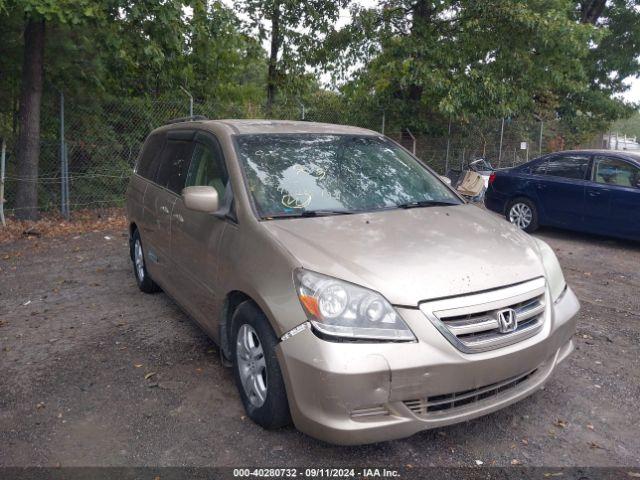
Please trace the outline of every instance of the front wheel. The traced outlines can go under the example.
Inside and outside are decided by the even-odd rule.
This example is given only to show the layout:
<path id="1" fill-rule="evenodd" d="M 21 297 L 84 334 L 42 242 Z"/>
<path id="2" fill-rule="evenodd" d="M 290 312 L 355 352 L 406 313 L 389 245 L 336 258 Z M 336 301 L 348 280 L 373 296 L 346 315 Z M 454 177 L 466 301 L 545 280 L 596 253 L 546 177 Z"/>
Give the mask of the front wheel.
<path id="1" fill-rule="evenodd" d="M 538 214 L 536 206 L 529 199 L 521 198 L 511 201 L 506 211 L 506 219 L 519 228 L 527 232 L 534 232 L 538 227 Z"/>
<path id="2" fill-rule="evenodd" d="M 146 268 L 142 243 L 138 230 L 135 230 L 132 235 L 131 242 L 131 254 L 136 282 L 140 290 L 145 293 L 151 293 L 158 292 L 160 289 L 158 285 L 152 280 Z"/>
<path id="3" fill-rule="evenodd" d="M 234 377 L 247 415 L 256 423 L 267 429 L 273 429 L 283 427 L 290 423 L 289 407 L 286 392 L 282 375 L 275 351 L 277 339 L 265 316 L 255 304 L 247 301 L 238 306 L 232 317 L 232 330 L 233 334 L 232 351 Z"/>

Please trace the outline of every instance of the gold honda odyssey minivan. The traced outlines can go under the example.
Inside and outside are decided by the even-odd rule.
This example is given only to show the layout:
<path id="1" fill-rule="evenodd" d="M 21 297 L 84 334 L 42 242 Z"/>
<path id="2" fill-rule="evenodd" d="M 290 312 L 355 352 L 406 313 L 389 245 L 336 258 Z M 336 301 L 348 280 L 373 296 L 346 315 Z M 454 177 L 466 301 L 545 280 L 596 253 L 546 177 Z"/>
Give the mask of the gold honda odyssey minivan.
<path id="1" fill-rule="evenodd" d="M 335 444 L 362 444 L 405 437 L 422 430 L 472 419 L 505 407 L 535 392 L 547 381 L 557 365 L 572 352 L 578 300 L 565 281 L 555 254 L 547 244 L 528 235 L 504 220 L 466 202 L 435 173 L 398 144 L 373 131 L 353 127 L 305 122 L 253 120 L 208 120 L 193 118 L 171 123 L 153 131 L 146 140 L 127 191 L 131 253 L 136 281 L 143 292 L 165 291 L 219 346 L 224 362 L 230 364 L 248 417 L 267 429 L 291 423 L 309 435 Z"/>

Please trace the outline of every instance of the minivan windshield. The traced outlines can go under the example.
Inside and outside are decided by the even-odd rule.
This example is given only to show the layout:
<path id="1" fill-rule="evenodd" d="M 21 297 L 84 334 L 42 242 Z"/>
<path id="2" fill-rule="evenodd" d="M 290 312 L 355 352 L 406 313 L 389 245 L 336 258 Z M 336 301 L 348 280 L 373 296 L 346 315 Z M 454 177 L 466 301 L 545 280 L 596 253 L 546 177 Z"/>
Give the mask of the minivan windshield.
<path id="1" fill-rule="evenodd" d="M 403 149 L 382 137 L 359 135 L 315 134 L 249 134 L 236 136 L 237 153 L 244 172 L 249 190 L 261 218 L 342 214 L 393 208 L 409 208 L 439 205 L 456 205 L 462 203 L 444 184 Z"/>

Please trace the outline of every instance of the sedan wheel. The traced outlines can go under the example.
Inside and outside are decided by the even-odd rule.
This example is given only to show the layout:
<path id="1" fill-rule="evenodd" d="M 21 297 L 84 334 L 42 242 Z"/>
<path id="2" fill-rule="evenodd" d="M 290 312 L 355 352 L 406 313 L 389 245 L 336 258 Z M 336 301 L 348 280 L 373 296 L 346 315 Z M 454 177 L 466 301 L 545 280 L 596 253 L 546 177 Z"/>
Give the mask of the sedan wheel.
<path id="1" fill-rule="evenodd" d="M 251 404 L 258 408 L 262 406 L 266 400 L 268 384 L 267 381 L 267 372 L 264 352 L 257 333 L 252 326 L 243 323 L 238 332 L 236 350 L 236 359 L 241 383 L 245 393 Z"/>
<path id="2" fill-rule="evenodd" d="M 525 230 L 530 226 L 533 219 L 533 213 L 531 209 L 528 204 L 522 203 L 514 203 L 509 212 L 509 219 L 511 223 L 517 226 L 521 229 Z"/>

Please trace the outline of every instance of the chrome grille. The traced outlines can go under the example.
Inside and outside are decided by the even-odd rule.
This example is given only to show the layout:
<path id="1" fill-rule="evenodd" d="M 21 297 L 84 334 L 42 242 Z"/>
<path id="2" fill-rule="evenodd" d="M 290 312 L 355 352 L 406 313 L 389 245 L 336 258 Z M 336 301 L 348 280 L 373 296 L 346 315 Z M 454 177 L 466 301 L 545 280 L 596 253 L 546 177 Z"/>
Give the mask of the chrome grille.
<path id="1" fill-rule="evenodd" d="M 415 415 L 427 415 L 436 412 L 458 408 L 488 399 L 498 398 L 502 393 L 512 389 L 528 381 L 535 375 L 538 370 L 536 369 L 524 374 L 499 382 L 474 389 L 447 394 L 427 397 L 426 399 L 407 400 L 403 402 Z"/>
<path id="2" fill-rule="evenodd" d="M 452 344 L 465 353 L 478 353 L 506 346 L 527 339 L 539 332 L 544 324 L 545 312 L 545 281 L 543 277 L 512 286 L 481 293 L 422 303 L 420 309 Z M 511 331 L 503 332 L 499 319 L 499 312 L 513 309 L 517 327 Z"/>

